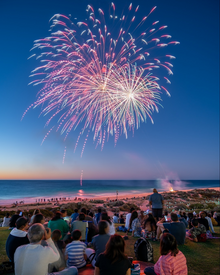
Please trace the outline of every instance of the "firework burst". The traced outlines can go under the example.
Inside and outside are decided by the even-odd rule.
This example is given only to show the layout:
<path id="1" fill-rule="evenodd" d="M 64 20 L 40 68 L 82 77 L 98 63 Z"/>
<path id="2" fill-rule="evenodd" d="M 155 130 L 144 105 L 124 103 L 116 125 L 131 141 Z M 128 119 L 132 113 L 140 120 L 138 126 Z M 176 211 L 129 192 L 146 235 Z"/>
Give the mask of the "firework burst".
<path id="1" fill-rule="evenodd" d="M 43 141 L 53 129 L 62 131 L 65 140 L 72 130 L 80 129 L 75 148 L 76 149 L 79 139 L 86 129 L 88 130 L 81 154 L 83 153 L 89 133 L 93 132 L 93 140 L 103 148 L 105 140 L 114 135 L 115 145 L 122 132 L 127 138 L 129 130 L 133 131 L 149 118 L 153 124 L 152 114 L 154 110 L 158 111 L 161 99 L 160 95 L 163 89 L 169 96 L 168 89 L 159 84 L 159 75 L 166 71 L 169 75 L 173 74 L 171 69 L 173 65 L 169 62 L 175 56 L 167 55 L 159 59 L 153 57 L 154 49 L 160 49 L 180 42 L 170 40 L 171 36 L 163 33 L 167 26 L 159 26 L 159 21 L 149 23 L 148 17 L 157 7 L 152 8 L 148 15 L 139 20 L 138 13 L 139 6 L 133 7 L 131 3 L 126 14 L 117 17 L 115 6 L 112 2 L 110 15 L 106 16 L 101 8 L 96 13 L 92 6 L 88 5 L 87 10 L 88 18 L 84 21 L 71 20 L 67 15 L 55 14 L 50 20 L 52 24 L 50 29 L 51 35 L 43 39 L 36 40 L 32 49 L 37 52 L 31 56 L 41 60 L 42 65 L 33 70 L 31 76 L 37 78 L 30 83 L 34 85 L 42 84 L 43 88 L 39 91 L 37 100 L 25 111 L 24 116 L 29 109 L 33 107 L 41 106 L 43 115 L 48 115 L 47 125 L 55 122 L 56 127 L 52 127 L 48 132 Z M 169 78 L 165 77 L 164 83 L 170 83 Z"/>

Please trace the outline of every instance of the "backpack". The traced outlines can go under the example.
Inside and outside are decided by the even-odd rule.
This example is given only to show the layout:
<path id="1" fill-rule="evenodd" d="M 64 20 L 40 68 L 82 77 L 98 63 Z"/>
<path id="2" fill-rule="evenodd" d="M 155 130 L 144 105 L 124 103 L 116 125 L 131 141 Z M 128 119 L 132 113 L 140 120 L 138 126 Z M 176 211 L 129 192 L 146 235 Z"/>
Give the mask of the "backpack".
<path id="1" fill-rule="evenodd" d="M 207 233 L 201 233 L 201 234 L 197 236 L 198 242 L 206 242 L 207 237 L 206 234 Z"/>
<path id="2" fill-rule="evenodd" d="M 146 262 L 150 262 L 153 261 L 153 248 L 150 242 L 146 239 L 142 237 L 143 238 L 140 238 L 135 242 L 134 247 L 135 257 L 136 255 L 137 260 Z"/>

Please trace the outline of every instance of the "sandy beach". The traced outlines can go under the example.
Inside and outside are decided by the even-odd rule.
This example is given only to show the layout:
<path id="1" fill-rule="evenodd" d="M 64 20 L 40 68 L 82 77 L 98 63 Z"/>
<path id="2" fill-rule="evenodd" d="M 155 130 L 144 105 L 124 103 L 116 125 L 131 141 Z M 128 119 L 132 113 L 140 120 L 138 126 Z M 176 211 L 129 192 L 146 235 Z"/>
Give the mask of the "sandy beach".
<path id="1" fill-rule="evenodd" d="M 20 203 L 20 202 L 16 205 L 9 200 L 9 201 L 0 202 L 0 207 L 1 211 L 14 211 L 18 209 L 22 211 L 27 211 L 38 208 L 40 209 L 49 208 L 55 208 L 60 207 L 65 208 L 65 204 L 67 206 L 74 203 L 84 203 L 94 207 L 105 207 L 106 204 L 118 201 L 121 201 L 125 203 L 132 203 L 137 205 L 140 209 L 145 211 L 149 208 L 148 201 L 148 197 L 151 193 L 126 193 L 115 195 L 112 194 L 103 196 L 104 195 L 91 198 L 87 198 L 83 196 L 77 197 L 72 197 L 58 198 L 53 198 L 53 201 L 47 201 L 48 199 L 41 198 L 23 199 L 24 203 Z M 181 204 L 186 205 L 198 203 L 214 203 L 219 207 L 220 190 L 219 186 L 214 188 L 203 188 L 197 189 L 177 190 L 161 192 L 158 190 L 164 197 L 165 203 L 165 208 L 175 208 L 176 204 Z M 201 191 L 205 191 L 212 192 L 213 196 L 208 199 L 202 198 Z M 191 196 L 193 193 L 193 198 Z M 198 196 L 195 195 L 198 193 Z M 170 200 L 170 196 L 172 197 Z"/>

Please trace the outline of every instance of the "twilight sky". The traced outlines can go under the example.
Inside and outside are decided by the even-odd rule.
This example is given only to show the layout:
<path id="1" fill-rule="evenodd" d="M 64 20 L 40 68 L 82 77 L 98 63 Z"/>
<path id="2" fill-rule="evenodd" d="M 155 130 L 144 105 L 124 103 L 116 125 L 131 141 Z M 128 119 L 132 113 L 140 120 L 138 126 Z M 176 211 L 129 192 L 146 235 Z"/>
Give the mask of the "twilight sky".
<path id="1" fill-rule="evenodd" d="M 28 86 L 30 72 L 40 65 L 39 60 L 32 59 L 28 60 L 34 40 L 50 36 L 49 29 L 49 20 L 54 14 L 59 13 L 66 15 L 71 14 L 81 20 L 85 20 L 87 4 L 91 4 L 95 9 L 102 8 L 106 10 L 112 1 L 106 0 L 77 1 L 73 0 L 0 0 L 0 16 L 1 40 L 0 47 L 1 59 L 0 74 L 1 78 L 0 85 L 0 179 L 79 179 L 83 169 L 83 179 L 154 179 L 167 177 L 173 179 L 219 179 L 219 1 L 213 0 L 135 0 L 135 5 L 140 5 L 140 17 L 146 16 L 156 4 L 157 8 L 149 19 L 150 24 L 158 19 L 162 25 L 168 25 L 167 32 L 175 40 L 180 41 L 180 45 L 175 46 L 168 52 L 175 56 L 173 74 L 170 78 L 172 84 L 169 87 L 170 97 L 162 93 L 162 105 L 159 109 L 159 113 L 153 113 L 154 125 L 148 118 L 147 123 L 142 123 L 140 128 L 134 132 L 134 137 L 130 131 L 127 139 L 122 134 L 114 148 L 114 140 L 111 136 L 101 152 L 100 146 L 96 148 L 91 135 L 88 139 L 82 159 L 80 156 L 86 134 L 81 139 L 75 153 L 73 151 L 79 133 L 73 131 L 65 143 L 60 133 L 52 133 L 41 146 L 42 139 L 51 127 L 44 127 L 48 117 L 39 116 L 41 108 L 31 109 L 21 122 L 22 114 L 36 98 L 40 86 Z M 115 0 L 116 10 L 121 11 L 127 8 L 131 1 L 124 0 Z M 65 145 L 67 149 L 64 164 L 62 163 Z M 168 75 L 162 73 L 161 77 Z"/>

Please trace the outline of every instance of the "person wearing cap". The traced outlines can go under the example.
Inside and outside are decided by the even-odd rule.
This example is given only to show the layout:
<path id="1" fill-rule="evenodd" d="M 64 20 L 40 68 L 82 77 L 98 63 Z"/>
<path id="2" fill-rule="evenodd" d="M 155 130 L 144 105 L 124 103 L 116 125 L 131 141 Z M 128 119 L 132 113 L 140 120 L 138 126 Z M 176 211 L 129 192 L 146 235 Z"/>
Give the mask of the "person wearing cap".
<path id="1" fill-rule="evenodd" d="M 16 226 L 10 233 L 7 239 L 6 244 L 6 252 L 8 257 L 13 264 L 14 261 L 14 254 L 17 248 L 22 245 L 28 244 L 29 242 L 27 235 L 28 221 L 26 218 L 22 217 L 20 217 L 20 218 L 16 220 Z"/>
<path id="2" fill-rule="evenodd" d="M 151 196 L 150 194 L 149 200 L 149 204 L 152 208 L 152 212 L 153 216 L 157 219 L 158 222 L 159 218 L 162 218 L 162 214 L 164 202 L 164 199 L 162 195 L 158 193 L 157 189 L 154 188 L 153 190 L 153 194 Z"/>

